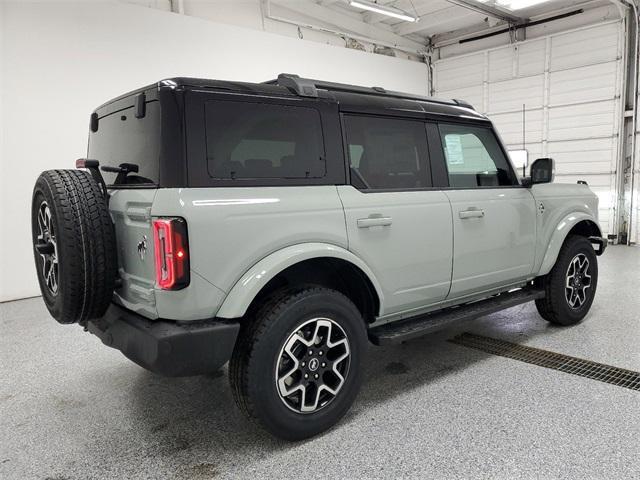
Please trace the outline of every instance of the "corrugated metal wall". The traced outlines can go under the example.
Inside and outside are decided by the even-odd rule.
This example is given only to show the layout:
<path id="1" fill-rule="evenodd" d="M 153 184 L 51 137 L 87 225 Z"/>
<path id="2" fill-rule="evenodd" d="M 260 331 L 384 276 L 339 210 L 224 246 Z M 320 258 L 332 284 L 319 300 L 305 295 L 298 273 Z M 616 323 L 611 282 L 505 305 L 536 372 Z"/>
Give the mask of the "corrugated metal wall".
<path id="1" fill-rule="evenodd" d="M 556 160 L 556 182 L 572 183 L 585 179 L 600 198 L 600 221 L 604 232 L 615 233 L 616 183 L 616 166 L 620 148 L 621 95 L 623 82 L 624 31 L 622 21 L 615 21 L 466 55 L 438 60 L 434 64 L 434 89 L 437 97 L 465 99 L 492 119 L 510 150 L 522 149 L 523 139 L 522 110 L 525 104 L 526 122 L 525 138 L 530 164 L 535 158 L 549 156 Z"/>

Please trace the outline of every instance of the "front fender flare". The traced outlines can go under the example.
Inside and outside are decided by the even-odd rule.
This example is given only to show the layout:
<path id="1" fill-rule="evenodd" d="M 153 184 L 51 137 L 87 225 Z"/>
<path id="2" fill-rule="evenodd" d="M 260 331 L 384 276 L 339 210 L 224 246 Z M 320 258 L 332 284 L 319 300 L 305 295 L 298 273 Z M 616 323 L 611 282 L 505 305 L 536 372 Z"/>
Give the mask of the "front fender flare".
<path id="1" fill-rule="evenodd" d="M 576 225 L 580 222 L 587 220 L 597 225 L 597 221 L 589 214 L 582 212 L 574 212 L 565 216 L 558 224 L 552 234 L 545 253 L 538 275 L 546 275 L 553 267 L 559 254 L 561 248 L 568 234 L 572 229 Z"/>
<path id="2" fill-rule="evenodd" d="M 384 313 L 384 299 L 381 286 L 370 268 L 358 257 L 342 247 L 324 243 L 304 243 L 287 247 L 273 253 L 262 259 L 248 270 L 236 283 L 229 292 L 217 313 L 216 317 L 225 318 L 237 318 L 242 317 L 255 297 L 268 282 L 285 269 L 302 261 L 317 258 L 327 257 L 341 259 L 349 262 L 358 267 L 368 277 L 375 289 L 380 302 L 380 314 Z"/>

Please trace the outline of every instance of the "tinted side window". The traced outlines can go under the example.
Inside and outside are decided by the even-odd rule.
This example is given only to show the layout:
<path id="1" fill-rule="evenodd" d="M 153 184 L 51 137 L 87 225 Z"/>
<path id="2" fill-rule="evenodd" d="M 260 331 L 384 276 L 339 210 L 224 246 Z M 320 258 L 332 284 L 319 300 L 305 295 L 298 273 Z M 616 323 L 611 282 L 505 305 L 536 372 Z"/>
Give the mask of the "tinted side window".
<path id="1" fill-rule="evenodd" d="M 423 188 L 431 185 L 427 159 L 427 145 L 425 125 L 422 121 L 351 115 L 345 115 L 344 120 L 346 139 L 351 172 L 352 183 L 357 187 L 363 189 L 404 189 Z"/>
<path id="2" fill-rule="evenodd" d="M 441 124 L 439 127 L 447 166 L 450 186 L 463 188 L 476 187 L 489 187 L 515 185 L 517 180 L 496 138 L 491 129 L 464 125 Z"/>
<path id="3" fill-rule="evenodd" d="M 122 163 L 132 163 L 138 165 L 139 169 L 138 173 L 131 173 L 126 178 L 126 184 L 157 184 L 159 180 L 160 130 L 160 104 L 157 100 L 146 103 L 146 112 L 144 118 L 136 118 L 132 107 L 110 114 L 99 119 L 97 132 L 89 132 L 88 158 L 98 160 L 101 166 L 109 166 L 116 167 Z M 106 184 L 111 185 L 115 180 L 117 173 L 103 172 Z"/>
<path id="4" fill-rule="evenodd" d="M 206 145 L 208 170 L 210 177 L 223 179 L 258 178 L 320 178 L 326 175 L 326 166 L 321 123 L 319 112 L 313 108 L 256 103 L 228 101 L 214 101 L 205 103 Z"/>

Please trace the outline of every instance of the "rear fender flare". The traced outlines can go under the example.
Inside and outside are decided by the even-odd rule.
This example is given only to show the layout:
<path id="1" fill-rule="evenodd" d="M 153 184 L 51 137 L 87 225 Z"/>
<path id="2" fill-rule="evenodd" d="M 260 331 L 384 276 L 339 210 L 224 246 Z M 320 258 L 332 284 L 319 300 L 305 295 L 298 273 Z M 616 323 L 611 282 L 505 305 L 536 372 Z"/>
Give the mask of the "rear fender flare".
<path id="1" fill-rule="evenodd" d="M 326 257 L 341 259 L 349 262 L 357 267 L 368 277 L 375 289 L 380 302 L 380 316 L 384 311 L 384 299 L 381 286 L 370 268 L 358 257 L 344 248 L 334 245 L 323 243 L 304 243 L 287 247 L 270 254 L 251 267 L 235 284 L 229 292 L 218 311 L 216 316 L 222 318 L 238 318 L 244 315 L 253 300 L 260 291 L 268 282 L 285 269 L 298 263 L 309 259 Z"/>

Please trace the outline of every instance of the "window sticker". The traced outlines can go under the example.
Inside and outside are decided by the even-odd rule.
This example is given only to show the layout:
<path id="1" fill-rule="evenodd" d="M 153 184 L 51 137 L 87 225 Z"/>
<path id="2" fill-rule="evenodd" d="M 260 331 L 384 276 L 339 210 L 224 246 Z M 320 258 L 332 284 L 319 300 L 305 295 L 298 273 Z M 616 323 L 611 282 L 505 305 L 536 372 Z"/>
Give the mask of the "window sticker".
<path id="1" fill-rule="evenodd" d="M 464 164 L 464 160 L 462 144 L 461 139 L 459 135 L 450 134 L 445 136 L 446 151 L 447 163 L 451 165 L 460 165 Z"/>

